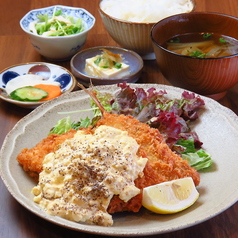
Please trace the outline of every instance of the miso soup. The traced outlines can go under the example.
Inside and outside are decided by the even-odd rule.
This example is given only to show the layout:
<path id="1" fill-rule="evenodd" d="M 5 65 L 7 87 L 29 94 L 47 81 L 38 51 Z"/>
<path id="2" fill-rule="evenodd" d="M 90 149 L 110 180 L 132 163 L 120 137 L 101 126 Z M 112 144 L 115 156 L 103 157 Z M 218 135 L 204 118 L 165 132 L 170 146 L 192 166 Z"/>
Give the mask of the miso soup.
<path id="1" fill-rule="evenodd" d="M 184 55 L 193 57 L 208 58 L 212 58 L 228 56 L 233 55 L 238 53 L 238 40 L 231 37 L 218 34 L 208 33 L 189 33 L 187 34 L 179 35 L 170 39 L 165 43 L 164 48 L 165 48 L 176 53 Z"/>

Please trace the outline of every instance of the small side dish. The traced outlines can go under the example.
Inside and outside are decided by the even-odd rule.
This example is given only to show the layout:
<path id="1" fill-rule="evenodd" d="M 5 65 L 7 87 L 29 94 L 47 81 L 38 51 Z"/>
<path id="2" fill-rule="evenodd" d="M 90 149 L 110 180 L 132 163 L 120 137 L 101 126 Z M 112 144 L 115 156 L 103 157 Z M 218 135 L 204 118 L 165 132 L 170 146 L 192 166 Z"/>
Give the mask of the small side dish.
<path id="1" fill-rule="evenodd" d="M 123 63 L 123 58 L 121 54 L 116 54 L 108 50 L 104 49 L 102 49 L 102 54 L 97 55 L 93 57 L 86 59 L 85 72 L 89 75 L 96 77 L 108 78 L 112 78 L 119 77 L 117 78 L 124 77 L 129 74 L 129 65 L 125 63 Z"/>
<path id="2" fill-rule="evenodd" d="M 26 74 L 24 75 L 18 76 L 14 78 L 7 82 L 6 87 L 6 92 L 10 97 L 12 99 L 20 101 L 34 101 L 49 100 L 61 95 L 61 87 L 60 89 L 61 84 L 58 82 L 53 81 L 53 82 L 45 80 L 42 76 L 38 75 L 30 74 Z"/>
<path id="3" fill-rule="evenodd" d="M 71 71 L 75 77 L 78 81 L 80 83 L 87 87 L 92 84 L 95 85 L 104 85 L 115 84 L 124 82 L 131 83 L 135 82 L 139 79 L 143 69 L 144 63 L 142 59 L 136 52 L 118 47 L 108 46 L 99 46 L 95 47 L 86 49 L 79 52 L 74 56 L 72 58 L 70 62 Z"/>
<path id="4" fill-rule="evenodd" d="M 48 59 L 52 61 L 64 61 L 70 59 L 74 55 L 82 48 L 86 41 L 88 33 L 91 30 L 95 23 L 95 17 L 86 10 L 82 8 L 59 5 L 55 5 L 53 6 L 30 10 L 20 21 L 20 25 L 22 29 L 28 36 L 30 40 L 33 47 L 43 56 Z"/>
<path id="5" fill-rule="evenodd" d="M 1 90 L 0 94 L 0 98 L 6 101 L 17 105 L 22 107 L 33 108 L 43 103 L 59 96 L 64 93 L 72 91 L 76 85 L 76 81 L 73 75 L 66 69 L 60 66 L 48 63 L 34 62 L 29 63 L 14 65 L 0 72 L 0 86 Z"/>

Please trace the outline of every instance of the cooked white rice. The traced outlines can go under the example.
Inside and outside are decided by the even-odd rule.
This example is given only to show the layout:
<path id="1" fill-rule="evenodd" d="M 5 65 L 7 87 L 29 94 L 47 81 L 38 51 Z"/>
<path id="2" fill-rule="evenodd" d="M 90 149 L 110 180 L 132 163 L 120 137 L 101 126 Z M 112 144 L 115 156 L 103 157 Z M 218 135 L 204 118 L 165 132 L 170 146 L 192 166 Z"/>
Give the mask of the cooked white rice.
<path id="1" fill-rule="evenodd" d="M 103 0 L 100 5 L 100 8 L 106 13 L 111 16 L 122 20 L 141 23 L 155 23 L 166 17 L 181 13 L 191 12 L 194 6 L 191 0 Z"/>

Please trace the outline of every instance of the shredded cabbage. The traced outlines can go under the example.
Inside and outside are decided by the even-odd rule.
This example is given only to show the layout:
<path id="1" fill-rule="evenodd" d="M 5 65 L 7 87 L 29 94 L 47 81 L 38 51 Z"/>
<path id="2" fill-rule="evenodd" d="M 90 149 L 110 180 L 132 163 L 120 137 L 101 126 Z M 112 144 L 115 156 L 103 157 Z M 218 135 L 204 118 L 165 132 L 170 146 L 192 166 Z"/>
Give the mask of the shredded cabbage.
<path id="1" fill-rule="evenodd" d="M 81 18 L 77 18 L 77 19 L 71 16 L 65 15 L 62 14 L 62 9 L 56 10 L 56 8 L 55 8 L 52 16 L 50 16 L 46 13 L 47 14 L 40 14 L 36 17 L 38 17 L 38 21 L 31 23 L 29 27 L 30 31 L 34 33 L 39 35 L 52 37 L 53 36 L 64 36 L 76 34 L 81 32 L 85 29 L 84 28 L 83 22 Z"/>

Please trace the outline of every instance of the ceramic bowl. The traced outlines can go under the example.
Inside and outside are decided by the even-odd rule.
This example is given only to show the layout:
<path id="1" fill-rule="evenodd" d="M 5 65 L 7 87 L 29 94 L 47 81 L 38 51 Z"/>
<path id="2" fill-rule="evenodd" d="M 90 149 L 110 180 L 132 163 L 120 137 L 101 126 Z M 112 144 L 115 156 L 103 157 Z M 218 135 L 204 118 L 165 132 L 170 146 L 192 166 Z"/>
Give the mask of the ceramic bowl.
<path id="1" fill-rule="evenodd" d="M 107 46 L 99 46 L 97 47 L 89 48 L 85 50 L 81 51 L 74 56 L 72 58 L 70 63 L 71 71 L 79 82 L 85 86 L 89 86 L 92 82 L 93 85 L 106 85 L 115 84 L 123 82 L 132 83 L 137 81 L 140 77 L 144 64 L 142 58 L 136 53 L 132 51 L 117 47 Z M 123 62 L 129 65 L 129 74 L 124 77 L 114 78 L 103 78 L 95 77 L 88 75 L 85 71 L 85 60 L 89 58 L 93 57 L 102 53 L 102 49 L 108 50 L 116 54 L 120 54 L 123 58 Z"/>
<path id="2" fill-rule="evenodd" d="M 163 47 L 164 43 L 169 39 L 175 36 L 186 33 L 203 32 L 210 32 L 228 36 L 238 39 L 238 18 L 218 13 L 193 12 L 188 14 L 180 14 L 166 18 L 154 25 L 151 31 L 151 36 L 158 65 L 160 70 L 165 77 L 172 85 L 196 92 L 196 93 L 211 97 L 217 100 L 221 99 L 225 94 L 228 89 L 238 83 L 238 53 L 230 56 L 217 58 L 197 58 L 174 53 L 168 50 Z"/>
<path id="3" fill-rule="evenodd" d="M 153 48 L 150 36 L 150 32 L 152 27 L 157 21 L 149 22 L 144 23 L 124 20 L 114 17 L 110 15 L 103 10 L 102 11 L 101 5 L 103 0 L 100 0 L 98 8 L 99 8 L 99 12 L 105 28 L 114 41 L 122 47 L 136 52 L 141 55 L 144 60 L 151 60 L 155 59 Z M 157 20 L 166 16 L 172 14 L 168 12 L 162 16 L 158 16 Z M 194 0 L 192 1 L 193 9 L 195 8 Z M 176 11 L 180 12 L 179 10 Z"/>
<path id="4" fill-rule="evenodd" d="M 80 50 L 86 41 L 88 33 L 91 30 L 95 23 L 95 19 L 93 15 L 92 15 L 86 10 L 82 8 L 64 6 L 60 5 L 51 6 L 39 9 L 35 9 L 28 12 L 20 21 L 20 25 L 24 32 L 26 32 L 29 37 L 31 42 L 33 46 L 41 55 L 50 60 L 55 61 L 61 61 L 69 59 Z M 83 21 L 84 29 L 85 30 L 77 34 L 65 36 L 57 36 L 51 37 L 39 35 L 32 33 L 29 29 L 29 24 L 34 21 L 38 20 L 37 16 L 40 14 L 48 14 L 51 16 L 53 13 L 54 9 L 62 9 L 63 14 L 77 18 L 81 18 Z"/>
<path id="5" fill-rule="evenodd" d="M 25 75 L 30 73 L 43 76 L 42 77 L 46 80 L 50 82 L 56 82 L 60 83 L 60 87 L 63 94 L 68 93 L 72 91 L 76 88 L 76 80 L 72 73 L 66 69 L 60 66 L 53 64 L 41 62 L 33 62 L 29 63 L 25 63 L 11 66 L 7 68 L 0 72 L 0 98 L 10 103 L 12 103 L 25 108 L 34 108 L 47 101 L 30 102 L 24 101 L 19 101 L 11 99 L 5 90 L 7 83 L 15 77 Z"/>

